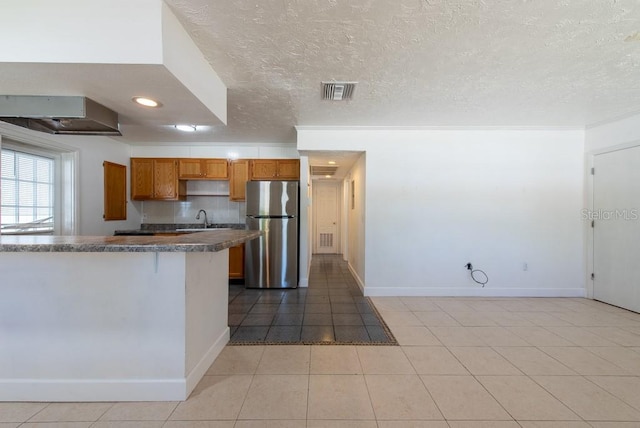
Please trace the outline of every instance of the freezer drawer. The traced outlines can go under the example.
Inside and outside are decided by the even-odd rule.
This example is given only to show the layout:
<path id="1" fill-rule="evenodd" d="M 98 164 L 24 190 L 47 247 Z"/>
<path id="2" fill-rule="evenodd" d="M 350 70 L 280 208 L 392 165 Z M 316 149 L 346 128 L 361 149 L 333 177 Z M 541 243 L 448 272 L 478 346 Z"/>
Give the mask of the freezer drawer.
<path id="1" fill-rule="evenodd" d="M 297 236 L 298 226 L 296 217 L 288 218 L 255 218 L 247 216 L 247 229 L 264 231 L 264 236 L 247 242 L 245 248 L 245 288 L 296 288 L 298 283 L 298 240 Z"/>

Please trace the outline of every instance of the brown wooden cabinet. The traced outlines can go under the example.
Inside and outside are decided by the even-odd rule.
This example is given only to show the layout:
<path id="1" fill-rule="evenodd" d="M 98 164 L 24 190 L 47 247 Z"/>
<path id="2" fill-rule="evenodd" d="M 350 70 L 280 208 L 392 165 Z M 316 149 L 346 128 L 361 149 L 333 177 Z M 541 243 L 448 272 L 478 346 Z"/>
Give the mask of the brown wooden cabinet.
<path id="1" fill-rule="evenodd" d="M 246 198 L 246 183 L 249 179 L 249 160 L 233 160 L 229 162 L 230 175 L 229 181 L 229 192 L 230 194 L 229 199 L 233 201 L 244 201 Z"/>
<path id="2" fill-rule="evenodd" d="M 229 247 L 229 279 L 239 279 L 244 278 L 244 244 L 234 247 Z"/>
<path id="3" fill-rule="evenodd" d="M 299 159 L 255 159 L 251 161 L 251 180 L 295 180 L 299 179 Z"/>
<path id="4" fill-rule="evenodd" d="M 186 192 L 186 183 L 178 180 L 178 160 L 170 158 L 131 158 L 131 199 L 136 200 L 178 200 L 183 198 Z"/>
<path id="5" fill-rule="evenodd" d="M 228 169 L 228 163 L 226 159 L 209 159 L 183 158 L 179 160 L 179 179 L 183 180 L 187 179 L 192 180 L 225 180 L 229 178 Z"/>

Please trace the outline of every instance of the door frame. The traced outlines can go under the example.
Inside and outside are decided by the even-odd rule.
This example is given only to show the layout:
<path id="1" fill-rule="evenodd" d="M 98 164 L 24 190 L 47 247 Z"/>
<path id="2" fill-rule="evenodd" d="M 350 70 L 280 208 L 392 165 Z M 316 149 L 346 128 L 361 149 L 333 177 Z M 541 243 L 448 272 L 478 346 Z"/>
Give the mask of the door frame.
<path id="1" fill-rule="evenodd" d="M 619 144 L 585 153 L 585 163 L 584 180 L 586 184 L 585 191 L 586 209 L 593 213 L 594 210 L 594 182 L 595 176 L 591 172 L 595 164 L 595 156 L 636 147 L 640 146 L 640 140 L 635 140 L 625 143 Z M 594 282 L 591 278 L 591 275 L 594 271 L 595 266 L 594 253 L 594 230 L 591 226 L 591 221 L 584 221 L 583 230 L 586 245 L 584 250 L 585 266 L 584 279 L 585 277 L 585 297 L 593 299 L 594 295 Z"/>
<path id="2" fill-rule="evenodd" d="M 334 241 L 336 244 L 336 254 L 342 254 L 343 250 L 342 243 L 342 224 L 343 202 L 342 204 L 343 195 L 342 182 L 325 180 L 313 180 L 312 191 L 313 192 L 312 201 L 316 202 L 318 201 L 317 194 L 318 189 L 323 186 L 328 185 L 335 187 L 337 196 L 336 199 L 337 206 L 336 221 L 336 236 Z M 318 243 L 318 234 L 317 203 L 312 203 L 313 228 L 312 241 L 312 253 L 317 255 Z"/>

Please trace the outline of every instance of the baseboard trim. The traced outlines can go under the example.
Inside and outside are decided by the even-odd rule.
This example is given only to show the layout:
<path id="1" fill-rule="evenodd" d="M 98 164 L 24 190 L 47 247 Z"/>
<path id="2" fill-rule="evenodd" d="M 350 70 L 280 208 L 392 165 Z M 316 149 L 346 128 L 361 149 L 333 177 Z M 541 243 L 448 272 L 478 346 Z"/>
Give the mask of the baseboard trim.
<path id="1" fill-rule="evenodd" d="M 201 359 L 186 377 L 186 389 L 184 398 L 181 400 L 186 400 L 205 374 L 208 369 L 213 363 L 230 339 L 230 328 L 227 326 L 219 337 L 214 342 Z"/>
<path id="2" fill-rule="evenodd" d="M 192 370 L 186 378 L 164 379 L 19 379 L 0 379 L 0 402 L 7 401 L 61 402 L 134 401 L 185 401 L 229 340 L 230 331 L 227 327 Z"/>
<path id="3" fill-rule="evenodd" d="M 448 287 L 366 287 L 363 291 L 364 295 L 370 297 L 416 296 L 433 297 L 585 297 L 587 291 L 583 288 L 498 288 Z"/>
<path id="4" fill-rule="evenodd" d="M 347 262 L 347 265 L 350 272 L 355 279 L 362 293 L 366 295 L 365 292 L 365 285 L 363 281 L 357 273 L 353 267 L 350 262 Z"/>

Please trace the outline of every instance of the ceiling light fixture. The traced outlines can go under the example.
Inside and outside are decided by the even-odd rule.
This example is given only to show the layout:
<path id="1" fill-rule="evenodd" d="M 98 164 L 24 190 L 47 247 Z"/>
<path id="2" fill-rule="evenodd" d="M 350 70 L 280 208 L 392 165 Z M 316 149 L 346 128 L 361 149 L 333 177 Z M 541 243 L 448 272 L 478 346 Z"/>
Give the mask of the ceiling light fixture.
<path id="1" fill-rule="evenodd" d="M 185 132 L 193 132 L 197 131 L 197 126 L 195 125 L 177 124 L 179 125 L 174 125 L 176 129 Z"/>
<path id="2" fill-rule="evenodd" d="M 328 164 L 330 165 L 334 165 L 337 163 L 334 161 L 328 161 Z"/>
<path id="3" fill-rule="evenodd" d="M 137 96 L 132 98 L 132 101 L 140 105 L 147 107 L 157 108 L 162 106 L 163 105 L 159 102 L 150 98 Z"/>

